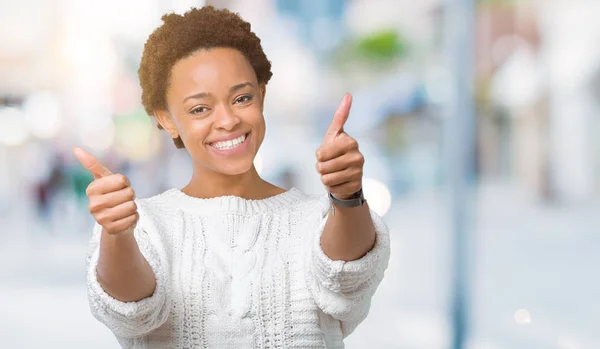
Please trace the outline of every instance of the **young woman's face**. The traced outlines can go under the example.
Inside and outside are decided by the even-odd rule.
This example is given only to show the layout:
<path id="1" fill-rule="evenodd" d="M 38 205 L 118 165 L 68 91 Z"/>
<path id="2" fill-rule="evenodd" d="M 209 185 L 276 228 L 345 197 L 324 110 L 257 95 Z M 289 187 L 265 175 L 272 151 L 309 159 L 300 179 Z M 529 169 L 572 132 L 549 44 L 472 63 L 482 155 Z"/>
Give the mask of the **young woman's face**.
<path id="1" fill-rule="evenodd" d="M 262 112 L 265 93 L 264 86 L 259 85 L 254 71 L 250 63 L 240 51 L 228 48 L 217 48 L 208 50 L 201 50 L 177 62 L 172 68 L 170 82 L 166 97 L 173 128 L 180 136 L 195 164 L 212 171 L 229 175 L 235 175 L 247 172 L 253 165 L 253 161 L 263 140 L 265 132 L 265 123 Z"/>

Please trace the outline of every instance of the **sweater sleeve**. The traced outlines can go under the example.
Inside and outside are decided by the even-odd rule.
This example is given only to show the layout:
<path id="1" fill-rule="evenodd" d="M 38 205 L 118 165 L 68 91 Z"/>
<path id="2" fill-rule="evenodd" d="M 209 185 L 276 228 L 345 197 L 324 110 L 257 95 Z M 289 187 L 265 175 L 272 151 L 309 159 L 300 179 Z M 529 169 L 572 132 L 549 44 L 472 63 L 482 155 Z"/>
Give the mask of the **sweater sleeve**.
<path id="1" fill-rule="evenodd" d="M 329 206 L 328 201 L 323 208 L 316 232 L 310 242 L 306 255 L 305 264 L 308 286 L 317 305 L 323 312 L 330 315 L 341 322 L 343 338 L 347 336 L 366 318 L 369 311 L 372 297 L 383 278 L 390 256 L 390 241 L 388 228 L 380 216 L 371 209 L 370 213 L 376 230 L 376 239 L 374 247 L 362 258 L 353 261 L 331 260 L 322 249 L 320 241 L 329 213 Z"/>
<path id="2" fill-rule="evenodd" d="M 168 318 L 170 306 L 169 287 L 170 283 L 167 260 L 160 238 L 153 224 L 143 208 L 143 204 L 136 200 L 140 217 L 134 231 L 134 235 L 142 254 L 151 266 L 156 278 L 156 288 L 152 296 L 135 302 L 122 302 L 107 294 L 98 282 L 96 269 L 98 263 L 101 232 L 103 228 L 96 222 L 93 229 L 93 235 L 88 246 L 86 262 L 87 266 L 87 281 L 88 299 L 91 311 L 94 317 L 108 327 L 116 336 L 124 339 L 140 337 L 161 326 Z"/>

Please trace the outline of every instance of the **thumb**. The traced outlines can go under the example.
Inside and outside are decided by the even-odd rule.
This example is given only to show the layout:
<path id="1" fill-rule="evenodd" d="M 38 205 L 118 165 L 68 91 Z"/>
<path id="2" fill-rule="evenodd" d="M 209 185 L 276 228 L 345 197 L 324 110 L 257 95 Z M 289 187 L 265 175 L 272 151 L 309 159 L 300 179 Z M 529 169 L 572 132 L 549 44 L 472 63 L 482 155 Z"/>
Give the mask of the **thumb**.
<path id="1" fill-rule="evenodd" d="M 344 132 L 343 129 L 345 122 L 347 121 L 352 103 L 352 95 L 348 93 L 344 96 L 337 109 L 334 115 L 332 122 L 328 128 L 325 137 L 324 142 L 334 140 L 340 133 Z"/>
<path id="2" fill-rule="evenodd" d="M 98 179 L 112 174 L 113 173 L 103 165 L 92 155 L 86 151 L 79 147 L 75 147 L 73 150 L 73 154 L 88 171 L 93 174 L 95 179 Z"/>

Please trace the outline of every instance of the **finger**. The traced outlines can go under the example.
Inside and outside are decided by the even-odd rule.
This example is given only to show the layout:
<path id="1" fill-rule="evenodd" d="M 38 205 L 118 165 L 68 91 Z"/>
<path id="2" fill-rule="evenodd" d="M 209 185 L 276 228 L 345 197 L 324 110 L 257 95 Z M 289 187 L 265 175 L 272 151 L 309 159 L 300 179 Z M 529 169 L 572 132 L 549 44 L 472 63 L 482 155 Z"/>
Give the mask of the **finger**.
<path id="1" fill-rule="evenodd" d="M 114 222 L 118 221 L 127 217 L 133 215 L 137 212 L 137 206 L 135 202 L 133 201 L 128 201 L 123 203 L 122 203 L 117 206 L 110 209 L 109 210 Z"/>
<path id="2" fill-rule="evenodd" d="M 113 173 L 103 165 L 91 154 L 79 147 L 75 147 L 73 150 L 74 155 L 87 170 L 93 174 L 95 179 L 101 178 L 112 174 Z"/>
<path id="3" fill-rule="evenodd" d="M 106 209 L 112 208 L 126 202 L 133 202 L 135 199 L 135 193 L 133 189 L 129 186 L 128 186 L 117 191 L 112 192 L 102 195 L 92 197 L 88 206 L 90 213 L 94 213 Z"/>
<path id="4" fill-rule="evenodd" d="M 358 149 L 358 142 L 350 136 L 343 136 L 345 137 L 340 137 L 333 143 L 325 144 L 318 149 L 316 153 L 317 160 L 323 162 L 333 159 L 342 155 L 348 152 Z"/>
<path id="5" fill-rule="evenodd" d="M 338 185 L 353 181 L 357 181 L 362 179 L 362 175 L 363 173 L 362 168 L 358 168 L 352 167 L 354 168 L 348 168 L 344 170 L 336 172 L 325 174 L 321 176 L 322 183 L 327 187 L 330 188 L 334 187 Z"/>
<path id="6" fill-rule="evenodd" d="M 111 224 L 136 213 L 137 211 L 137 204 L 133 201 L 129 201 L 120 204 L 115 207 L 103 210 L 95 215 L 95 219 L 97 220 L 99 224 L 104 225 Z"/>
<path id="7" fill-rule="evenodd" d="M 139 213 L 135 212 L 134 214 L 113 222 L 105 225 L 104 228 L 106 232 L 112 235 L 122 234 L 135 228 L 136 225 L 139 220 Z"/>
<path id="8" fill-rule="evenodd" d="M 362 154 L 357 151 L 345 153 L 341 156 L 335 158 L 324 162 L 317 162 L 317 170 L 320 174 L 324 174 L 336 172 L 344 170 L 350 167 L 362 167 L 364 164 L 364 158 Z"/>
<path id="9" fill-rule="evenodd" d="M 334 115 L 332 122 L 328 128 L 324 141 L 325 142 L 334 140 L 339 134 L 343 132 L 344 125 L 348 118 L 352 102 L 352 98 L 351 94 L 346 94 L 343 98 Z"/>
<path id="10" fill-rule="evenodd" d="M 333 187 L 328 187 L 327 190 L 329 192 L 337 198 L 342 200 L 346 199 L 361 189 L 362 187 L 361 181 L 356 180 L 356 181 L 347 182 Z"/>
<path id="11" fill-rule="evenodd" d="M 111 175 L 94 180 L 86 189 L 86 193 L 88 196 L 95 195 L 102 195 L 118 191 L 122 189 L 130 186 L 130 181 L 125 175 L 121 174 L 111 174 Z"/>

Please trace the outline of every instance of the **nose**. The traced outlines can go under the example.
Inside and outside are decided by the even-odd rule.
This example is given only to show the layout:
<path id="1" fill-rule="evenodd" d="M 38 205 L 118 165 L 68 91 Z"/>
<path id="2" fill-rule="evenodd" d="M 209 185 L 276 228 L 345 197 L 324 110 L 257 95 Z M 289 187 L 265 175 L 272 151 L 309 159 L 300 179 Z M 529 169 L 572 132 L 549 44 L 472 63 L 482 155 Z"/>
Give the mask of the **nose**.
<path id="1" fill-rule="evenodd" d="M 215 121 L 214 121 L 216 128 L 220 128 L 229 131 L 233 130 L 240 121 L 240 119 L 229 106 L 225 105 L 217 109 L 215 115 Z"/>

